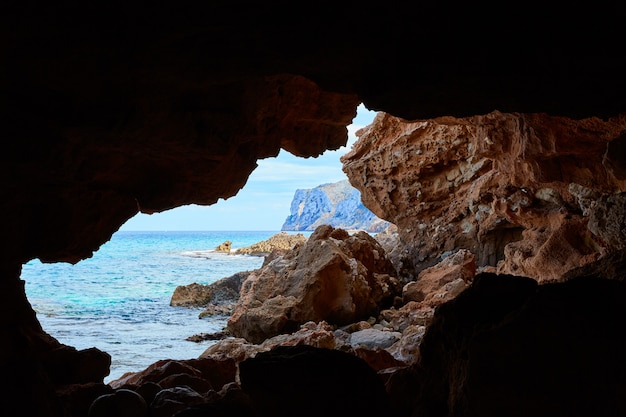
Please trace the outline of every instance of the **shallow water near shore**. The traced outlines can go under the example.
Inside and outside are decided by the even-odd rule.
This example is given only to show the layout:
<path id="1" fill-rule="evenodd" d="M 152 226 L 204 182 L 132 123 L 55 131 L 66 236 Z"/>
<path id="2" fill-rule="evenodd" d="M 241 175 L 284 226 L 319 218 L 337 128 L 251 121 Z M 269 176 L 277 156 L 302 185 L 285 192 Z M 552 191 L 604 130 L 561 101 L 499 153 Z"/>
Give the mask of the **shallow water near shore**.
<path id="1" fill-rule="evenodd" d="M 209 231 L 141 232 L 119 231 L 90 258 L 73 265 L 65 263 L 44 264 L 37 260 L 32 260 L 23 266 L 21 278 L 25 281 L 26 294 L 44 330 L 62 343 L 81 349 L 95 347 L 110 354 L 112 358 L 111 372 L 104 382 L 119 378 L 126 372 L 136 372 L 161 359 L 194 359 L 216 341 L 192 342 L 184 339 L 195 334 L 221 331 L 226 324 L 227 316 L 198 319 L 201 308 L 171 307 L 169 302 L 176 287 L 193 283 L 208 284 L 238 272 L 256 269 L 262 265 L 264 257 L 244 255 L 232 255 L 213 251 L 216 247 L 229 239 L 234 250 L 268 239 L 279 231 Z"/>

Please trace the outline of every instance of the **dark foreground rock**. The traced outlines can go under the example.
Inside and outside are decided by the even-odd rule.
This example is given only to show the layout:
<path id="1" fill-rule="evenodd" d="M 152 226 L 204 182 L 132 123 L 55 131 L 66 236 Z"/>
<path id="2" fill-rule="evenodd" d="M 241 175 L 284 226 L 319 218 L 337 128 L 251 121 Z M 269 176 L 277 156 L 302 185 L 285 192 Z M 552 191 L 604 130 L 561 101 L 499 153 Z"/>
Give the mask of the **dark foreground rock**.
<path id="1" fill-rule="evenodd" d="M 310 346 L 281 346 L 239 363 L 241 387 L 250 397 L 260 416 L 286 417 L 296 415 L 305 417 L 326 416 L 350 416 L 377 417 L 390 416 L 390 404 L 383 382 L 372 368 L 364 361 L 350 354 L 336 350 L 315 348 Z"/>
<path id="2" fill-rule="evenodd" d="M 139 373 L 130 374 L 111 384 L 113 388 L 150 392 L 153 398 L 168 396 L 176 404 L 176 416 L 233 415 L 265 417 L 293 415 L 314 416 L 344 416 L 348 415 L 410 417 L 418 416 L 465 417 L 537 416 L 610 417 L 626 415 L 626 366 L 622 358 L 626 343 L 622 330 L 626 324 L 626 281 L 604 279 L 597 275 L 581 276 L 562 283 L 539 284 L 531 278 L 483 273 L 476 276 L 470 286 L 455 298 L 438 306 L 419 344 L 418 359 L 411 364 L 389 361 L 382 365 L 387 349 L 351 345 L 349 334 L 365 337 L 367 322 L 340 329 L 323 323 L 305 325 L 294 334 L 277 336 L 257 345 L 233 338 L 218 342 L 197 360 L 160 362 Z M 170 416 L 164 402 L 147 401 L 152 416 Z M 154 389 L 166 392 L 157 396 Z"/>
<path id="3" fill-rule="evenodd" d="M 438 308 L 421 344 L 419 363 L 393 375 L 387 387 L 395 398 L 398 415 L 475 416 L 493 417 L 500 416 L 626 416 L 626 366 L 623 360 L 626 338 L 621 330 L 626 326 L 626 283 L 593 276 L 579 277 L 563 283 L 538 285 L 533 279 L 505 275 L 483 274 L 476 277 L 472 286 L 456 298 Z"/>

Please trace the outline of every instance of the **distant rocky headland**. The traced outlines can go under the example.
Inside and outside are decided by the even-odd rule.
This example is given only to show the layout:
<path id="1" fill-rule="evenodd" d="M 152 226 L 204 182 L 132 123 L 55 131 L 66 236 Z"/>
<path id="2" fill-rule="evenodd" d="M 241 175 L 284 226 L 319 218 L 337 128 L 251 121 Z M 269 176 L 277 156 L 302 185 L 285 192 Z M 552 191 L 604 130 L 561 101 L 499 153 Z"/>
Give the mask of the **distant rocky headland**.
<path id="1" fill-rule="evenodd" d="M 214 251 L 242 255 L 264 256 L 273 251 L 286 251 L 292 249 L 296 244 L 304 243 L 307 239 L 302 233 L 294 234 L 289 234 L 286 232 L 282 231 L 267 239 L 249 246 L 237 249 L 232 251 L 232 241 L 226 241 L 216 247 Z"/>
<path id="2" fill-rule="evenodd" d="M 347 179 L 339 182 L 324 184 L 311 189 L 297 189 L 291 204 L 290 213 L 280 230 L 287 231 L 313 231 L 319 226 L 324 224 L 349 230 L 362 230 L 373 233 L 380 232 L 389 226 L 389 222 L 379 218 L 362 203 L 360 191 L 352 186 Z"/>

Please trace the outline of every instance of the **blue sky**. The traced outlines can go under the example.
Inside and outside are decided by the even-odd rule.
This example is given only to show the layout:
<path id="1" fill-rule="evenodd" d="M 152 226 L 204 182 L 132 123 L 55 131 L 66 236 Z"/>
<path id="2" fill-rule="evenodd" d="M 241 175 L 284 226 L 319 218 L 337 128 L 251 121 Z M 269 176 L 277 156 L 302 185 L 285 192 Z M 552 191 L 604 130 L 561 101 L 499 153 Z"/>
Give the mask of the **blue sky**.
<path id="1" fill-rule="evenodd" d="M 376 113 L 367 109 L 362 105 L 357 108 L 357 115 L 348 129 L 348 141 L 346 146 L 334 151 L 328 151 L 316 158 L 300 158 L 282 150 L 276 158 L 269 158 L 258 161 L 258 166 L 252 173 L 243 189 L 236 195 L 226 200 L 220 199 L 215 205 L 207 206 L 189 205 L 150 215 L 140 213 L 126 222 L 120 230 L 134 231 L 213 230 L 250 230 L 279 231 L 289 214 L 291 201 L 296 190 L 312 188 L 322 184 L 340 181 L 347 178 L 342 170 L 342 165 L 339 158 L 349 151 L 356 138 L 354 134 L 357 130 L 371 123 Z"/>

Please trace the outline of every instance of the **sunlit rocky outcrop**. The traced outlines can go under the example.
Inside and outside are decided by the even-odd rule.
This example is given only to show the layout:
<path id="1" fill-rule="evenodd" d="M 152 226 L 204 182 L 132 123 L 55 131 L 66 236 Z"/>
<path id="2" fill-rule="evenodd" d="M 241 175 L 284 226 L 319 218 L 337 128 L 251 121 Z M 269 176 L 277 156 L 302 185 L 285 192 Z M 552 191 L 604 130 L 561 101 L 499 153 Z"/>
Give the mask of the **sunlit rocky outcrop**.
<path id="1" fill-rule="evenodd" d="M 532 277 L 540 281 L 557 280 L 565 273 L 623 248 L 623 193 L 626 189 L 626 183 L 613 168 L 618 162 L 607 162 L 619 159 L 610 149 L 621 140 L 626 129 L 626 118 L 618 117 L 607 120 L 592 118 L 577 120 L 540 114 L 509 114 L 494 112 L 485 115 L 459 119 L 449 117 L 409 122 L 381 113 L 371 125 L 357 133 L 360 137 L 350 153 L 342 158 L 345 170 L 352 184 L 361 190 L 364 203 L 380 217 L 395 223 L 403 251 L 401 268 L 405 274 L 415 277 L 419 271 L 439 261 L 449 252 L 461 248 L 470 250 L 475 256 L 478 268 L 505 273 Z"/>

